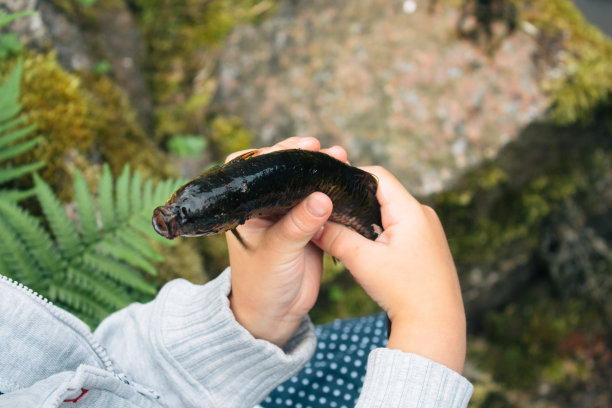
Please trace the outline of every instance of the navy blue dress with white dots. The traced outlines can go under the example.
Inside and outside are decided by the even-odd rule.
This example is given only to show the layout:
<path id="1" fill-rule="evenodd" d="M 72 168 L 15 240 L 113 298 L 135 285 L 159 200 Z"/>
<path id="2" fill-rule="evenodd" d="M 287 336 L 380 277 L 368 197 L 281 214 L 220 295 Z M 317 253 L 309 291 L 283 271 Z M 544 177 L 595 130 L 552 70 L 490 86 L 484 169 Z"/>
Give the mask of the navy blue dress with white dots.
<path id="1" fill-rule="evenodd" d="M 385 347 L 387 342 L 386 316 L 384 313 L 361 318 L 341 320 L 315 328 L 318 340 L 317 348 L 311 361 L 297 374 L 276 388 L 260 405 L 265 408 L 322 408 L 326 407 L 335 408 L 347 408 L 354 407 L 361 391 L 365 375 L 368 355 L 371 350 L 380 347 Z"/>

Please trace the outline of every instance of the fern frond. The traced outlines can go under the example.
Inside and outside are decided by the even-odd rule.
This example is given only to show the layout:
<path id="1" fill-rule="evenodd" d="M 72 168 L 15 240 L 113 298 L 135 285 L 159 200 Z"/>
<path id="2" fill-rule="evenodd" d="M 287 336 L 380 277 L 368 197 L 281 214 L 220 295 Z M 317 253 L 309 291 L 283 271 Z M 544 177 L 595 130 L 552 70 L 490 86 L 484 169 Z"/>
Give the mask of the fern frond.
<path id="1" fill-rule="evenodd" d="M 142 199 L 142 206 L 143 210 L 148 207 L 153 207 L 155 204 L 153 200 L 153 185 L 152 180 L 148 179 L 145 183 L 143 188 Z"/>
<path id="2" fill-rule="evenodd" d="M 116 185 L 115 197 L 116 201 L 117 217 L 119 221 L 124 221 L 128 218 L 130 213 L 129 202 L 129 192 L 130 170 L 129 165 L 125 165 L 122 172 L 117 180 Z"/>
<path id="3" fill-rule="evenodd" d="M 130 228 L 122 228 L 114 235 L 125 245 L 129 248 L 139 253 L 143 256 L 157 262 L 162 262 L 164 259 L 149 242 L 149 241 L 140 234 Z"/>
<path id="4" fill-rule="evenodd" d="M 138 271 L 120 262 L 101 254 L 93 252 L 90 252 L 85 255 L 83 259 L 86 265 L 91 268 L 94 268 L 115 281 L 123 285 L 134 289 L 146 294 L 155 294 L 157 290 L 155 286 L 146 281 Z"/>
<path id="5" fill-rule="evenodd" d="M 35 130 L 37 126 L 33 124 L 16 130 L 6 134 L 0 137 L 0 147 L 4 147 L 9 145 L 14 142 L 27 136 Z"/>
<path id="6" fill-rule="evenodd" d="M 115 224 L 115 220 L 113 198 L 113 181 L 109 165 L 105 163 L 103 167 L 102 175 L 99 183 L 98 194 L 98 201 L 103 225 L 105 230 L 109 230 L 113 228 Z"/>
<path id="7" fill-rule="evenodd" d="M 7 182 L 18 178 L 22 176 L 33 172 L 43 167 L 46 163 L 42 162 L 36 162 L 21 166 L 13 168 L 8 168 L 0 169 L 0 184 L 3 184 Z"/>
<path id="8" fill-rule="evenodd" d="M 127 306 L 134 300 L 111 281 L 102 278 L 104 276 L 97 276 L 91 273 L 92 269 L 84 264 L 69 268 L 67 275 L 69 281 L 84 293 L 88 293 L 110 313 L 114 311 Z"/>
<path id="9" fill-rule="evenodd" d="M 173 190 L 172 189 L 174 182 L 173 180 L 165 180 L 158 183 L 155 189 L 154 196 L 154 201 L 157 203 L 165 203 Z M 170 190 L 170 194 L 168 193 Z"/>
<path id="10" fill-rule="evenodd" d="M 77 314 L 83 320 L 91 326 L 96 326 L 94 325 L 113 311 L 104 307 L 90 297 L 89 294 L 83 294 L 76 290 L 65 286 L 51 285 L 48 291 L 47 297 L 54 302 L 66 307 L 70 311 Z"/>
<path id="11" fill-rule="evenodd" d="M 6 80 L 0 87 L 0 123 L 16 115 L 22 109 L 18 102 L 20 81 L 21 77 L 23 64 L 20 58 Z"/>
<path id="12" fill-rule="evenodd" d="M 26 11 L 22 11 L 13 13 L 0 13 L 0 28 L 19 18 L 32 15 L 37 13 L 37 11 L 33 10 L 24 10 Z"/>
<path id="13" fill-rule="evenodd" d="M 0 218 L 5 220 L 12 230 L 13 234 L 20 238 L 21 242 L 26 246 L 29 254 L 29 258 L 37 264 L 37 269 L 41 275 L 46 274 L 60 274 L 62 269 L 62 262 L 54 247 L 52 239 L 40 224 L 39 220 L 28 213 L 15 204 L 10 202 L 0 200 Z"/>
<path id="14" fill-rule="evenodd" d="M 11 226 L 4 220 L 0 219 L 0 242 L 3 242 L 0 246 L 0 256 L 3 260 L 3 264 L 6 269 L 5 274 L 10 277 L 23 283 L 28 286 L 35 287 L 38 277 L 38 269 L 27 250 L 27 246 L 23 244 Z"/>
<path id="15" fill-rule="evenodd" d="M 43 139 L 38 137 L 2 150 L 0 150 L 0 162 L 14 157 L 31 149 Z"/>
<path id="16" fill-rule="evenodd" d="M 163 244 L 168 246 L 172 246 L 176 245 L 174 241 L 166 239 L 155 232 L 152 226 L 151 218 L 143 216 L 141 217 L 135 217 L 129 221 L 129 225 L 139 232 L 158 243 Z M 152 215 L 152 209 L 151 212 Z"/>
<path id="17" fill-rule="evenodd" d="M 99 244 L 99 248 L 104 252 L 116 259 L 121 260 L 131 265 L 144 271 L 153 276 L 158 275 L 155 267 L 144 258 L 130 249 L 114 240 L 106 239 Z"/>
<path id="18" fill-rule="evenodd" d="M 48 221 L 52 231 L 56 239 L 63 256 L 68 259 L 72 258 L 79 252 L 80 242 L 79 237 L 73 222 L 68 218 L 64 209 L 57 198 L 53 193 L 50 188 L 36 173 L 34 177 L 37 194 L 41 207 Z"/>
<path id="19" fill-rule="evenodd" d="M 10 129 L 15 128 L 25 122 L 26 118 L 25 116 L 21 116 L 2 122 L 0 122 L 0 134 L 9 130 Z M 4 143 L 2 141 L 2 137 L 0 137 L 0 143 Z M 35 125 L 29 125 L 32 126 L 37 126 Z"/>
<path id="20" fill-rule="evenodd" d="M 143 209 L 142 196 L 142 181 L 140 172 L 134 170 L 130 184 L 130 207 L 132 212 L 135 213 L 140 211 Z"/>
<path id="21" fill-rule="evenodd" d="M 12 202 L 18 202 L 25 199 L 33 196 L 36 194 L 36 190 L 33 188 L 25 190 L 7 189 L 0 190 L 0 200 Z"/>
<path id="22" fill-rule="evenodd" d="M 89 191 L 87 184 L 81 173 L 77 171 L 73 182 L 75 199 L 79 216 L 79 222 L 81 229 L 81 233 L 85 242 L 88 243 L 94 242 L 98 238 L 99 234 L 96 216 L 96 211 L 93 198 Z"/>

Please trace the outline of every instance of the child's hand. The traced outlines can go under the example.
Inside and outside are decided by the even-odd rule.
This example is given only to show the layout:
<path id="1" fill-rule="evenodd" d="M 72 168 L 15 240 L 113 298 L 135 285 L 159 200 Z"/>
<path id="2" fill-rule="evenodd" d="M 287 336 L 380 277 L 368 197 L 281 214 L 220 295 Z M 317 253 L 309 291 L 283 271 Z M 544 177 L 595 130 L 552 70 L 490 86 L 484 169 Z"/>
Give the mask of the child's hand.
<path id="1" fill-rule="evenodd" d="M 230 258 L 232 289 L 230 296 L 230 305 L 237 321 L 251 333 L 254 337 L 270 341 L 282 347 L 293 334 L 303 318 L 313 306 L 318 294 L 322 269 L 322 251 L 309 241 L 318 232 L 327 220 L 332 210 L 331 200 L 322 193 L 313 193 L 278 221 L 262 218 L 249 220 L 242 226 L 238 227 L 238 232 L 250 249 L 245 249 L 231 233 L 226 234 Z M 298 148 L 315 151 L 320 151 L 319 140 L 312 138 L 300 138 L 294 137 L 286 140 L 270 148 L 259 149 L 258 155 L 277 150 Z M 322 151 L 342 161 L 346 161 L 346 153 L 343 148 L 333 147 Z M 229 160 L 244 152 L 237 152 L 230 156 Z"/>
<path id="2" fill-rule="evenodd" d="M 441 223 L 432 209 L 419 203 L 404 188 L 396 178 L 383 168 L 371 167 L 363 169 L 377 175 L 379 182 L 377 197 L 380 203 L 384 231 L 374 242 L 343 226 L 330 222 L 325 225 L 323 233 L 313 241 L 322 249 L 339 259 L 350 271 L 356 280 L 375 301 L 388 313 L 392 326 L 388 347 L 418 354 L 431 359 L 461 373 L 464 364 L 466 341 L 465 315 L 457 274 Z"/>

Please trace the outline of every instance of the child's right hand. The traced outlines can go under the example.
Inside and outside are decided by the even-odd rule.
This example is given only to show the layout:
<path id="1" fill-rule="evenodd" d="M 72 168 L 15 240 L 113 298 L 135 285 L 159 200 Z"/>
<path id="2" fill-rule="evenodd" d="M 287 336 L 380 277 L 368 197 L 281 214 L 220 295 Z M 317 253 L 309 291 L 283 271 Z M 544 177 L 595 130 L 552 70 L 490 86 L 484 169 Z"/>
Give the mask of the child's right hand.
<path id="1" fill-rule="evenodd" d="M 322 233 L 312 240 L 319 247 L 341 261 L 370 296 L 387 312 L 392 324 L 388 347 L 421 355 L 462 373 L 466 349 L 466 330 L 465 315 L 457 273 L 442 226 L 435 212 L 412 197 L 394 176 L 381 167 L 368 167 L 363 169 L 377 176 L 379 182 L 377 197 L 380 203 L 384 232 L 374 241 L 369 240 L 357 233 L 339 224 L 327 222 Z"/>

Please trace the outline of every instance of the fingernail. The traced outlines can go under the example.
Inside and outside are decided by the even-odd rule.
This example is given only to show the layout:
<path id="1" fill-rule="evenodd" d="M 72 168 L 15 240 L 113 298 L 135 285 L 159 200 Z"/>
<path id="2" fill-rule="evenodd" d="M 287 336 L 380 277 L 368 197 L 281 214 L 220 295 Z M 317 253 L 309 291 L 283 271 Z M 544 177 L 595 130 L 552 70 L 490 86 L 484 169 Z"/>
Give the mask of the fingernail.
<path id="1" fill-rule="evenodd" d="M 309 212 L 316 217 L 321 217 L 326 214 L 327 210 L 325 207 L 325 199 L 319 195 L 315 195 L 309 197 L 306 202 L 306 207 Z"/>
<path id="2" fill-rule="evenodd" d="M 317 240 L 322 236 L 324 230 L 324 226 L 322 226 L 315 234 L 312 238 L 312 240 L 316 241 Z"/>

